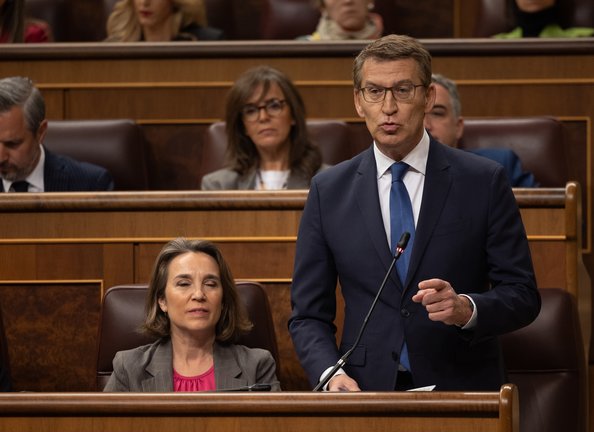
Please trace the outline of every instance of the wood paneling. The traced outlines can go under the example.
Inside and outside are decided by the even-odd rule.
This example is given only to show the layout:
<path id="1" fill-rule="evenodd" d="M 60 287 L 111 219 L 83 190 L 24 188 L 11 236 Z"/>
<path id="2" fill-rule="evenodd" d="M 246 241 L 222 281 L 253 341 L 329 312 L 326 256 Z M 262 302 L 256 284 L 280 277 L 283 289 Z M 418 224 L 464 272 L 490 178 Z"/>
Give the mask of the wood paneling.
<path id="1" fill-rule="evenodd" d="M 0 302 L 9 351 L 11 373 L 14 388 L 23 391 L 88 391 L 94 387 L 96 374 L 90 366 L 96 362 L 97 331 L 99 321 L 100 301 L 102 294 L 102 280 L 85 282 L 81 281 L 62 281 L 0 282 Z"/>
<path id="2" fill-rule="evenodd" d="M 296 238 L 300 217 L 307 191 L 253 192 L 124 192 L 105 193 L 0 194 L 0 263 L 0 303 L 5 311 L 21 292 L 41 292 L 39 286 L 51 285 L 53 291 L 42 291 L 64 315 L 60 326 L 42 330 L 50 332 L 68 331 L 84 333 L 87 344 L 80 345 L 87 357 L 77 364 L 88 378 L 95 374 L 95 346 L 100 298 L 96 289 L 87 289 L 81 281 L 96 280 L 105 288 L 119 284 L 146 283 L 155 258 L 164 243 L 176 236 L 211 239 L 220 246 L 229 263 L 235 278 L 256 280 L 263 283 L 272 306 L 275 329 L 281 357 L 279 375 L 284 389 L 303 390 L 310 388 L 296 356 L 286 327 L 290 312 L 290 287 Z M 515 190 L 530 241 L 539 286 L 565 288 L 577 297 L 580 305 L 590 305 L 590 299 L 583 296 L 587 282 L 580 282 L 577 275 L 581 267 L 579 217 L 579 188 L 570 184 L 566 189 Z M 48 375 L 43 381 L 30 383 L 23 369 L 16 369 L 17 390 L 51 390 L 51 384 L 59 385 L 59 390 L 94 390 L 94 381 L 81 380 L 74 374 L 56 377 L 57 369 L 42 367 L 44 363 L 59 364 L 72 354 L 70 345 L 56 352 L 54 345 L 75 339 L 40 338 L 24 343 L 20 338 L 20 327 L 34 325 L 44 329 L 48 324 L 43 313 L 28 314 L 20 307 L 5 314 L 10 344 L 19 343 L 19 360 L 28 350 L 45 352 L 50 359 L 33 355 L 27 365 Z M 80 308 L 82 314 L 88 307 L 89 320 L 76 315 L 70 320 L 67 314 Z M 589 306 L 581 312 L 583 328 L 589 328 Z M 340 331 L 340 318 L 336 321 Z"/>

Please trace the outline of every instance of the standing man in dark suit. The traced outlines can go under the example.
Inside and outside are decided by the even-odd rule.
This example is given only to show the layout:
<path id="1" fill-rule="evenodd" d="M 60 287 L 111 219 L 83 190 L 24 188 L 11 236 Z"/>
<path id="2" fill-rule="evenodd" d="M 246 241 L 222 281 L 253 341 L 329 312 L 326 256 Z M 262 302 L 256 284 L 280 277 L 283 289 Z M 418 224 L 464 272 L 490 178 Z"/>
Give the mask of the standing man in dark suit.
<path id="1" fill-rule="evenodd" d="M 357 156 L 314 176 L 298 234 L 291 298 L 293 309 L 288 326 L 301 362 L 314 386 L 354 343 L 362 323 L 392 261 L 395 241 L 403 231 L 411 231 L 411 240 L 390 277 L 363 334 L 345 366 L 328 382 L 328 390 L 400 390 L 435 385 L 437 390 L 498 390 L 506 377 L 497 336 L 529 324 L 539 314 L 540 304 L 528 243 L 515 198 L 501 164 L 442 144 L 430 138 L 423 125 L 425 114 L 432 108 L 436 92 L 431 80 L 431 56 L 419 42 L 407 36 L 390 35 L 372 42 L 359 54 L 354 63 L 354 104 L 374 139 L 372 146 Z M 337 282 L 345 302 L 342 340 L 337 348 L 335 330 Z M 410 220 L 413 228 L 401 229 L 397 225 Z M 402 271 L 400 262 L 409 264 Z M 403 174 L 396 171 L 404 166 Z"/>
<path id="2" fill-rule="evenodd" d="M 457 86 L 453 81 L 439 74 L 432 74 L 432 81 L 435 87 L 436 97 L 434 105 L 430 112 L 425 117 L 425 127 L 431 136 L 438 141 L 451 147 L 458 147 L 458 141 L 463 136 L 464 126 L 464 119 L 461 114 L 461 104 Z M 466 150 L 476 154 L 494 160 L 503 166 L 513 187 L 535 187 L 539 185 L 532 173 L 523 170 L 520 159 L 511 149 L 497 148 L 483 148 Z"/>
<path id="3" fill-rule="evenodd" d="M 45 117 L 45 102 L 40 92 L 27 77 L 11 77 L 0 80 L 0 176 L 2 180 L 0 184 L 0 191 L 21 192 L 91 191 L 113 190 L 114 186 L 110 173 L 103 168 L 52 153 L 42 146 L 48 123 Z"/>

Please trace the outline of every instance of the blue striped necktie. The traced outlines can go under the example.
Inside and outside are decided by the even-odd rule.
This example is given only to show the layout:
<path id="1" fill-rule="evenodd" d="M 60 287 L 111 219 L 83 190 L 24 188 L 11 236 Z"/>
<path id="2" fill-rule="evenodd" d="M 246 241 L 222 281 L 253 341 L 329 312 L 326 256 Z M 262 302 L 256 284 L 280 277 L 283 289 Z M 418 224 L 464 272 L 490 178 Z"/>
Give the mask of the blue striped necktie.
<path id="1" fill-rule="evenodd" d="M 401 236 L 405 232 L 410 232 L 410 237 L 406 251 L 401 256 L 396 263 L 398 275 L 404 287 L 411 253 L 414 243 L 415 229 L 413 212 L 411 202 L 406 188 L 402 180 L 410 165 L 403 162 L 395 163 L 391 166 L 392 180 L 390 195 L 391 250 L 394 255 L 396 246 Z M 400 364 L 407 370 L 411 371 L 406 342 L 404 342 L 400 356 Z"/>

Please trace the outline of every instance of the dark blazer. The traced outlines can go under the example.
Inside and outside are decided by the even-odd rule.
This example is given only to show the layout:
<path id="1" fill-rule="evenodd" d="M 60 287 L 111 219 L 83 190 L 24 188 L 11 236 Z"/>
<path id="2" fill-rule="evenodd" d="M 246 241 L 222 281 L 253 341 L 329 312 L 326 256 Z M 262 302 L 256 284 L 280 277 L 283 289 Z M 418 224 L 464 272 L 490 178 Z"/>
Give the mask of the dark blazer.
<path id="1" fill-rule="evenodd" d="M 111 174 L 104 168 L 89 163 L 77 161 L 71 158 L 53 153 L 46 148 L 45 149 L 44 180 L 44 188 L 46 192 L 88 191 L 106 191 L 113 190 L 114 186 L 113 180 Z"/>
<path id="2" fill-rule="evenodd" d="M 534 320 L 540 309 L 540 297 L 537 290 L 527 239 L 515 198 L 500 164 L 464 151 L 449 148 L 431 139 L 421 208 L 414 243 L 404 252 L 412 254 L 404 288 L 393 271 L 360 342 L 347 363 L 346 372 L 357 381 L 362 390 L 394 390 L 402 341 L 406 339 L 415 386 L 437 385 L 436 390 L 497 390 L 506 379 L 497 336 L 524 326 Z M 313 179 L 299 229 L 291 296 L 293 307 L 289 327 L 299 358 L 314 386 L 325 369 L 334 365 L 342 354 L 351 347 L 392 260 L 380 210 L 374 153 L 372 147 L 352 159 L 320 173 Z M 471 331 L 429 320 L 425 307 L 411 300 L 419 281 L 438 277 L 450 282 L 456 292 L 469 294 L 476 303 L 478 314 L 476 327 Z M 338 277 L 345 304 L 345 316 L 342 340 L 338 350 L 335 341 L 335 292 Z"/>
<path id="3" fill-rule="evenodd" d="M 212 27 L 203 27 L 199 25 L 194 23 L 187 26 L 181 29 L 179 33 L 174 40 L 177 41 L 212 41 L 223 40 L 225 36 L 222 30 Z"/>
<path id="4" fill-rule="evenodd" d="M 173 392 L 172 346 L 170 338 L 162 338 L 153 343 L 130 350 L 117 352 L 113 362 L 113 372 L 103 391 L 140 392 Z M 242 345 L 222 345 L 215 342 L 214 351 L 215 381 L 217 390 L 227 390 L 236 389 L 258 383 L 271 385 L 273 391 L 280 391 L 280 386 L 275 373 L 276 367 L 275 362 L 270 352 L 262 349 L 248 348 Z"/>
<path id="5" fill-rule="evenodd" d="M 490 148 L 483 148 L 481 149 L 472 149 L 467 151 L 493 160 L 501 164 L 504 168 L 512 187 L 538 187 L 539 183 L 535 179 L 533 174 L 523 170 L 519 157 L 510 149 Z"/>

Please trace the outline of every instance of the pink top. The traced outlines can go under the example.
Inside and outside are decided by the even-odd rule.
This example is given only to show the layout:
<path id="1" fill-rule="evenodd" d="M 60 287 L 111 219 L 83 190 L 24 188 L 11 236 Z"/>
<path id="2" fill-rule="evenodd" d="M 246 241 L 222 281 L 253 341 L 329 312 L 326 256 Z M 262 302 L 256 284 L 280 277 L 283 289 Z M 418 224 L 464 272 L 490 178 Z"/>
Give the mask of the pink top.
<path id="1" fill-rule="evenodd" d="M 38 20 L 29 20 L 25 23 L 24 36 L 24 43 L 34 43 L 49 42 L 53 39 L 51 30 L 48 24 L 42 21 Z M 4 43 L 8 42 L 9 38 L 9 33 L 0 33 L 0 43 Z"/>
<path id="2" fill-rule="evenodd" d="M 175 371 L 175 369 L 173 370 L 174 392 L 191 392 L 217 390 L 216 389 L 214 368 L 214 364 L 210 369 L 203 374 L 191 377 L 182 376 Z"/>

